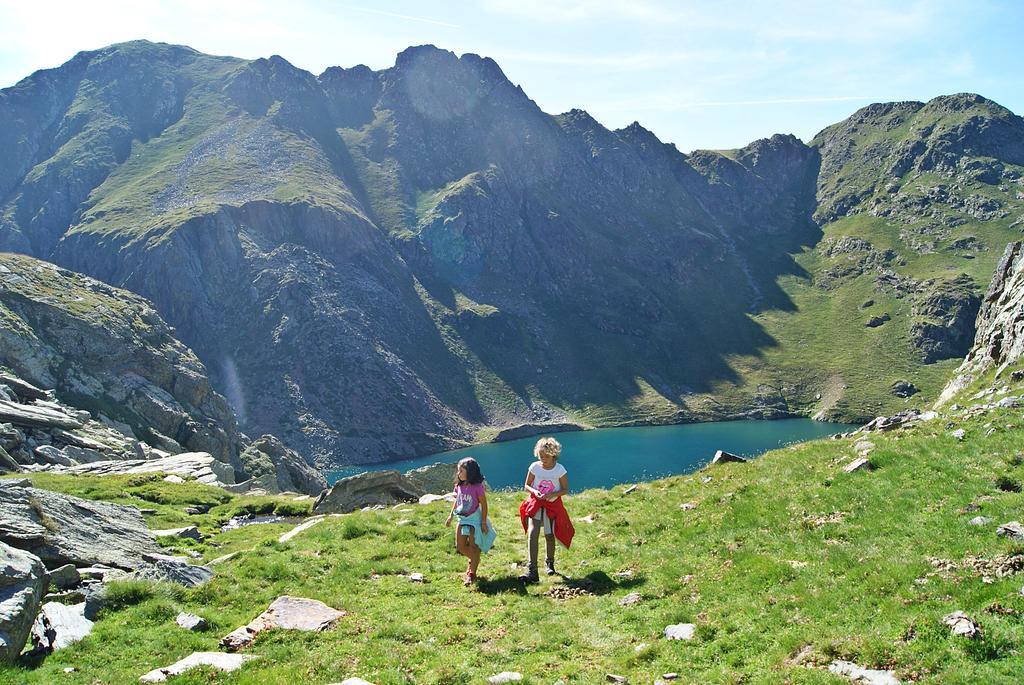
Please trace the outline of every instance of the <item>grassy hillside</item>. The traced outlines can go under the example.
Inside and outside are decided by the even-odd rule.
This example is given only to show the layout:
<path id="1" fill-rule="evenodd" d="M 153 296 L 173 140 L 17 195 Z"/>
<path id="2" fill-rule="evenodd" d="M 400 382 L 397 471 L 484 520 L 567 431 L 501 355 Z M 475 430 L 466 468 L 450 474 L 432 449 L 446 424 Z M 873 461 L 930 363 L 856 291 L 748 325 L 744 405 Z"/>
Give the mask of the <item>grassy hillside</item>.
<path id="1" fill-rule="evenodd" d="M 894 669 L 905 683 L 1013 683 L 1024 668 L 1020 645 L 1024 638 L 1023 545 L 996 537 L 995 526 L 1021 517 L 1024 431 L 1020 409 L 1000 409 L 972 417 L 953 409 L 918 428 L 869 435 L 876 471 L 845 474 L 841 468 L 855 457 L 852 439 L 818 441 L 775 451 L 749 464 L 728 464 L 694 474 L 642 484 L 627 496 L 621 487 L 577 493 L 567 501 L 574 518 L 593 515 L 593 523 L 579 521 L 572 551 L 558 550 L 559 576 L 525 588 L 515 580 L 524 542 L 515 514 L 519 493 L 494 493 L 491 505 L 500 543 L 484 560 L 478 588 L 461 587 L 462 558 L 455 555 L 443 522 L 447 505 L 410 505 L 331 518 L 282 545 L 275 540 L 288 526 L 271 524 L 218 534 L 214 520 L 249 501 L 193 485 L 35 476 L 39 486 L 106 499 L 160 501 L 152 526 L 179 524 L 189 517 L 177 513 L 186 502 L 221 502 L 208 516 L 192 518 L 212 537 L 193 547 L 207 559 L 241 549 L 208 586 L 193 590 L 137 583 L 114 586 L 112 603 L 87 639 L 42 661 L 0 671 L 0 683 L 132 683 L 143 673 L 199 650 L 217 650 L 217 639 L 253 618 L 281 593 L 316 598 L 350 613 L 335 630 L 315 635 L 279 632 L 262 636 L 248 652 L 262 657 L 231 676 L 200 671 L 176 679 L 180 683 L 330 683 L 355 675 L 376 683 L 472 683 L 503 670 L 520 671 L 529 683 L 596 683 L 615 672 L 638 684 L 675 671 L 681 683 L 843 683 L 821 666 L 841 657 L 867 667 Z M 982 627 L 981 639 L 953 638 L 941 617 L 963 609 Z M 213 626 L 207 633 L 186 633 L 173 623 L 181 609 L 206 617 Z M 666 625 L 697 623 L 697 637 L 691 642 L 667 641 L 661 634 Z M 642 595 L 640 603 L 620 607 L 619 600 L 632 591 Z M 411 572 L 425 573 L 427 583 L 410 583 Z M 992 521 L 978 527 L 967 522 L 980 514 Z M 963 442 L 950 434 L 963 427 Z"/>

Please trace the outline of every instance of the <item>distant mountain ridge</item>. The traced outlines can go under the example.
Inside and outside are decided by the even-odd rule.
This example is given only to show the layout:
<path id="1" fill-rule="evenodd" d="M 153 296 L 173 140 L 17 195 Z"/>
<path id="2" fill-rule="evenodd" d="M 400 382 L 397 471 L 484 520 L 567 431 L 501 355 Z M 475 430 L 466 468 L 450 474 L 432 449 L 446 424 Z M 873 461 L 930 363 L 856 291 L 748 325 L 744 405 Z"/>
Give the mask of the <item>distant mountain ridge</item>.
<path id="1" fill-rule="evenodd" d="M 40 71 L 0 93 L 0 147 L 11 152 L 0 165 L 0 248 L 46 259 L 144 295 L 204 362 L 248 433 L 273 432 L 322 466 L 402 457 L 484 439 L 518 424 L 575 421 L 599 426 L 807 413 L 846 419 L 866 417 L 905 402 L 888 391 L 893 382 L 906 379 L 932 398 L 972 339 L 978 294 L 1009 238 L 1020 231 L 1022 119 L 978 95 L 947 96 L 930 102 L 871 105 L 805 144 L 792 136 L 774 136 L 734 151 L 681 153 L 638 124 L 610 132 L 582 110 L 548 116 L 489 59 L 422 46 L 406 49 L 389 70 L 332 67 L 316 78 L 279 57 L 249 61 L 204 55 L 189 48 L 138 41 L 80 54 L 58 69 Z"/>

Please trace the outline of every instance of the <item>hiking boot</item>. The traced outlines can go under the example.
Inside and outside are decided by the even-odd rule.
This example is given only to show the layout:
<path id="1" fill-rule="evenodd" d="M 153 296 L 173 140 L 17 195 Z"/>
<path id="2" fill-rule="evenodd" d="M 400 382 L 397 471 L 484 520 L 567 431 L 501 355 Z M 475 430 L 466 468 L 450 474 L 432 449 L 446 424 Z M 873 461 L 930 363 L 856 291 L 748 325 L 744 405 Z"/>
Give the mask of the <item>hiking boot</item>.
<path id="1" fill-rule="evenodd" d="M 526 573 L 519 576 L 519 580 L 524 582 L 533 583 L 539 582 L 539 576 L 536 567 L 529 567 Z"/>
<path id="2" fill-rule="evenodd" d="M 549 558 L 546 562 L 546 574 L 550 576 L 556 573 L 554 566 L 554 560 Z"/>

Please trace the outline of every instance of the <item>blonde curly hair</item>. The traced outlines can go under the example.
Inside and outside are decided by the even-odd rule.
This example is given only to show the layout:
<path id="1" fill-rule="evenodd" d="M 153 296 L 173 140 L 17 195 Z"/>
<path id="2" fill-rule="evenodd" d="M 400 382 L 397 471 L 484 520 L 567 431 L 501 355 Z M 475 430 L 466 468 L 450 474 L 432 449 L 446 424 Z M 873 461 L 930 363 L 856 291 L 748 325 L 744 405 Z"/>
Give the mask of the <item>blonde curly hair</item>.
<path id="1" fill-rule="evenodd" d="M 557 460 L 559 458 L 561 450 L 561 445 L 554 437 L 543 437 L 536 442 L 533 452 L 535 457 L 540 458 L 542 454 L 546 454 L 552 456 Z"/>

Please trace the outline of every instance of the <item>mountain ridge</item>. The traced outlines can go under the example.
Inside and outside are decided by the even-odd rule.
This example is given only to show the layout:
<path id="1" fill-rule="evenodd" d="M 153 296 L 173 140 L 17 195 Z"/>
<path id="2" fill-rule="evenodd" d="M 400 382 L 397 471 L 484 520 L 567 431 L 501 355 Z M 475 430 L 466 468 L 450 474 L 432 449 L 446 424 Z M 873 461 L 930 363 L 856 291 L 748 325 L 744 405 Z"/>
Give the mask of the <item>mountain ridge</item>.
<path id="1" fill-rule="evenodd" d="M 636 123 L 612 132 L 581 110 L 548 116 L 488 58 L 422 46 L 406 49 L 387 70 L 330 67 L 316 77 L 277 56 L 251 61 L 203 55 L 190 49 L 133 42 L 75 56 L 67 71 L 78 79 L 67 110 L 34 139 L 0 177 L 0 249 L 28 252 L 147 296 L 206 363 L 216 386 L 231 397 L 247 432 L 274 432 L 322 465 L 396 458 L 474 442 L 521 423 L 567 422 L 614 425 L 816 413 L 837 418 L 869 418 L 901 401 L 868 372 L 879 335 L 892 350 L 884 365 L 934 396 L 946 367 L 971 339 L 972 299 L 1012 229 L 1002 214 L 1018 204 L 1009 190 L 991 198 L 952 187 L 943 199 L 919 192 L 879 193 L 874 153 L 859 150 L 886 111 L 932 111 L 922 107 L 867 107 L 853 115 L 873 119 L 866 139 L 847 132 L 855 118 L 807 144 L 791 136 L 773 135 L 735 151 L 682 153 Z M 932 105 L 943 123 L 921 153 L 947 166 L 905 170 L 904 174 L 961 173 L 950 160 L 973 159 L 1016 131 L 1020 118 L 1007 111 L 980 123 L 967 114 L 984 105 L 973 96 L 951 96 Z M 957 226 L 871 229 L 862 251 L 820 254 L 817 245 L 850 245 L 829 234 L 880 213 L 920 212 L 922 202 L 951 222 L 997 229 L 976 236 Z M 852 328 L 849 308 L 824 315 L 824 295 L 888 287 L 874 276 L 900 285 L 891 296 L 893 322 L 873 332 Z M 946 269 L 946 240 L 979 246 L 962 288 Z M 858 350 L 836 363 L 818 340 L 814 324 L 850 328 L 840 336 Z M 0 121 L 13 120 L 29 80 L 53 80 L 39 72 L 0 94 Z M 964 329 L 948 341 L 931 341 L 950 307 L 963 312 Z M 1006 160 L 984 168 L 1001 180 L 1020 166 L 1011 140 Z M 822 404 L 822 389 L 853 383 L 856 396 Z M 138 71 L 154 86 L 121 104 Z M 985 145 L 952 145 L 957 135 L 987 138 Z M 920 364 L 921 349 L 929 350 L 942 369 Z M 901 253 L 900 245 L 926 245 L 933 251 Z M 815 344 L 800 342 L 812 330 Z"/>

